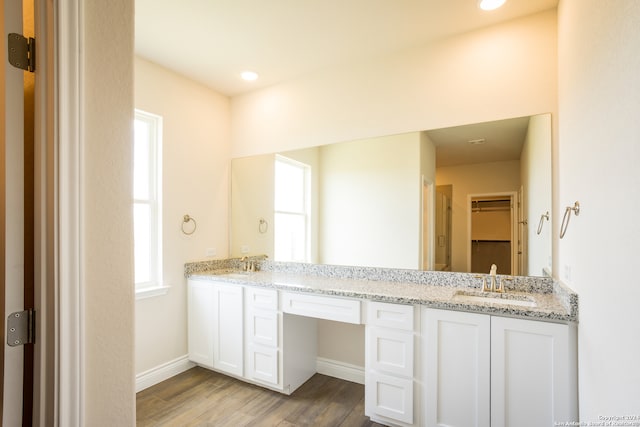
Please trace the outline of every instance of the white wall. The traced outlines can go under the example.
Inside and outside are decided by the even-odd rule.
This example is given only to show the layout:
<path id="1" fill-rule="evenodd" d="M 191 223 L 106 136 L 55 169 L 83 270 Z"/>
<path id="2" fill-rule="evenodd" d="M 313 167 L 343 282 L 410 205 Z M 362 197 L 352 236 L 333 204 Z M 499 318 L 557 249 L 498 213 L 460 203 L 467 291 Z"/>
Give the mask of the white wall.
<path id="1" fill-rule="evenodd" d="M 228 257 L 229 157 L 229 102 L 228 98 L 146 60 L 135 58 L 135 107 L 163 117 L 163 243 L 163 282 L 170 287 L 168 294 L 136 301 L 136 373 L 143 372 L 187 354 L 186 325 L 186 282 L 184 275 L 184 262 L 205 258 L 209 247 L 217 251 L 215 258 Z M 187 213 L 197 221 L 197 228 L 193 235 L 186 235 L 181 232 L 182 219 Z"/>
<path id="2" fill-rule="evenodd" d="M 319 237 L 320 263 L 327 264 L 405 268 L 420 268 L 420 233 L 421 229 L 420 202 L 421 189 L 420 164 L 420 132 L 329 145 L 321 147 L 320 224 Z"/>
<path id="3" fill-rule="evenodd" d="M 560 271 L 556 275 L 579 293 L 580 302 L 579 347 L 580 418 L 584 422 L 599 421 L 599 416 L 617 416 L 640 413 L 640 366 L 637 361 L 640 350 L 640 287 L 638 283 L 637 257 L 640 252 L 640 209 L 638 161 L 640 157 L 640 78 L 640 2 L 633 0 L 606 2 L 595 0 L 561 0 L 559 7 L 559 193 L 560 205 L 555 206 L 556 215 L 561 216 L 565 207 L 579 201 L 582 207 L 580 216 L 572 218 L 566 236 L 558 242 Z"/>
<path id="4" fill-rule="evenodd" d="M 481 194 L 518 192 L 520 180 L 520 164 L 518 160 L 511 161 L 444 167 L 436 168 L 436 181 L 438 185 L 452 185 L 452 204 L 451 271 L 468 271 L 468 244 L 470 240 L 469 227 L 469 217 L 468 194 Z"/>
<path id="5" fill-rule="evenodd" d="M 440 41 L 393 55 L 317 74 L 232 98 L 232 157 L 238 157 L 414 131 L 418 131 L 556 111 L 557 54 L 556 49 L 556 14 L 553 10 Z"/>
<path id="6" fill-rule="evenodd" d="M 552 153 L 551 117 L 548 113 L 531 117 L 520 160 L 521 170 L 521 184 L 523 188 L 523 200 L 521 204 L 525 211 L 524 217 L 527 221 L 525 241 L 527 248 L 527 271 L 521 274 L 541 276 L 544 269 L 552 270 L 552 239 L 551 216 L 553 212 L 552 205 L 552 166 L 551 162 Z M 548 212 L 550 216 L 548 220 L 544 219 L 540 234 L 537 233 L 541 216 Z"/>
<path id="7" fill-rule="evenodd" d="M 94 426 L 130 426 L 135 424 L 134 361 L 134 318 L 132 196 L 133 73 L 133 0 L 116 0 L 108 2 L 81 1 L 85 32 L 82 36 L 83 98 L 82 133 L 82 174 L 80 178 L 82 227 L 81 265 L 84 306 L 83 349 L 84 353 L 83 404 L 84 424 Z"/>

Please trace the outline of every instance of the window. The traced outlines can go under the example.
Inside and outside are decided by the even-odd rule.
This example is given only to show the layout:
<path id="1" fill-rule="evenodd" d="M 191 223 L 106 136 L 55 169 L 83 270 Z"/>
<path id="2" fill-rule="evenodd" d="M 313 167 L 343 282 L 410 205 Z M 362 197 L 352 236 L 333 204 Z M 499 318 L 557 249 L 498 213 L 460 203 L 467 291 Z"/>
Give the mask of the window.
<path id="1" fill-rule="evenodd" d="M 309 214 L 310 202 L 310 166 L 282 156 L 276 156 L 275 164 L 274 239 L 274 260 L 281 261 L 308 262 L 310 250 L 309 245 L 309 238 L 310 218 Z"/>
<path id="2" fill-rule="evenodd" d="M 152 289 L 162 288 L 162 270 L 161 199 L 161 154 L 162 118 L 136 109 L 134 125 L 133 176 L 133 203 L 135 284 L 137 292 Z"/>

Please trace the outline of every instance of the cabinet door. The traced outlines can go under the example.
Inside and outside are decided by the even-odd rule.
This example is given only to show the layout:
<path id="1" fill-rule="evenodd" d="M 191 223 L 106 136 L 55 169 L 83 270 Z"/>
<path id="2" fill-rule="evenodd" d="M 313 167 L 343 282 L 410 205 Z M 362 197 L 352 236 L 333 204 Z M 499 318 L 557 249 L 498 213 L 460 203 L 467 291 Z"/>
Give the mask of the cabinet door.
<path id="1" fill-rule="evenodd" d="M 436 426 L 465 427 L 470 426 L 489 427 L 490 421 L 490 317 L 487 315 L 423 308 L 422 314 L 424 383 L 425 387 L 424 412 L 425 426 Z"/>
<path id="2" fill-rule="evenodd" d="M 192 280 L 188 280 L 188 348 L 189 360 L 202 365 L 213 368 L 213 337 L 214 315 L 214 285 L 210 282 Z"/>
<path id="3" fill-rule="evenodd" d="M 528 320 L 492 317 L 491 322 L 492 340 L 491 363 L 491 381 L 492 385 L 491 406 L 492 426 L 529 426 L 534 427 L 548 425 L 573 419 L 571 383 L 571 368 L 569 344 L 569 326 Z"/>
<path id="4" fill-rule="evenodd" d="M 365 397 L 367 401 L 368 412 L 394 420 L 409 424 L 413 424 L 413 380 L 386 375 L 376 372 L 368 371 L 366 381 L 366 392 Z"/>
<path id="5" fill-rule="evenodd" d="M 225 372 L 239 376 L 243 375 L 243 286 L 221 284 L 217 283 L 215 286 L 216 290 L 215 295 L 214 310 L 215 314 L 214 319 L 214 368 Z"/>

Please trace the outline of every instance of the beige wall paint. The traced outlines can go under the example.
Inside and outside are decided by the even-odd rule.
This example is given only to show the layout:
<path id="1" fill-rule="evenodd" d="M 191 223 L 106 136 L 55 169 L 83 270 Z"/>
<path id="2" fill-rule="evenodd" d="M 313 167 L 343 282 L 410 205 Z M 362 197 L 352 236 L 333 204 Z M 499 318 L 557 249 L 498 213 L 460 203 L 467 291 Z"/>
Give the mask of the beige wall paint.
<path id="1" fill-rule="evenodd" d="M 556 111 L 556 88 L 557 64 L 555 11 L 549 11 L 444 40 L 389 56 L 316 74 L 233 98 L 232 158 L 313 146 L 336 142 L 438 128 Z"/>
<path id="2" fill-rule="evenodd" d="M 84 409 L 84 424 L 94 426 L 129 426 L 135 424 L 134 359 L 134 310 L 132 216 L 132 179 L 133 57 L 133 0 L 115 0 L 108 2 L 81 2 L 85 28 L 82 47 L 83 84 L 82 161 L 81 191 L 82 245 L 81 267 L 84 304 Z"/>
<path id="3" fill-rule="evenodd" d="M 436 180 L 439 185 L 452 185 L 452 234 L 451 238 L 452 246 L 452 271 L 468 271 L 468 265 L 469 217 L 468 194 L 480 194 L 518 192 L 520 177 L 520 164 L 518 160 L 513 161 L 489 163 L 436 168 Z"/>
<path id="4" fill-rule="evenodd" d="M 140 373 L 185 355 L 187 351 L 186 330 L 186 282 L 184 275 L 184 262 L 206 258 L 207 248 L 216 248 L 215 259 L 228 257 L 229 155 L 229 99 L 216 92 L 148 61 L 136 57 L 135 62 L 135 107 L 163 117 L 163 228 L 163 283 L 170 288 L 167 294 L 136 301 L 136 373 Z M 187 213 L 197 221 L 197 229 L 191 236 L 181 233 L 182 218 Z"/>
<path id="5" fill-rule="evenodd" d="M 640 352 L 640 288 L 638 284 L 637 258 L 640 251 L 640 224 L 638 220 L 640 177 L 638 170 L 640 123 L 640 54 L 640 3 L 635 0 L 604 2 L 593 0 L 561 0 L 559 7 L 559 191 L 560 204 L 555 206 L 555 220 L 560 219 L 565 207 L 579 201 L 582 207 L 580 216 L 572 218 L 565 237 L 560 241 L 554 232 L 559 249 L 559 278 L 578 292 L 580 300 L 579 351 L 579 374 L 580 418 L 584 423 L 601 421 L 599 416 L 619 416 L 638 413 L 640 398 L 640 370 L 637 356 Z"/>
<path id="6" fill-rule="evenodd" d="M 421 192 L 420 173 L 420 132 L 411 133 L 326 146 L 321 148 L 320 224 L 320 263 L 327 264 L 407 268 L 420 268 L 420 196 Z"/>
<path id="7" fill-rule="evenodd" d="M 339 322 L 324 320 L 318 320 L 318 357 L 339 361 L 353 365 L 363 367 L 365 366 L 365 329 L 364 325 L 357 325 Z"/>

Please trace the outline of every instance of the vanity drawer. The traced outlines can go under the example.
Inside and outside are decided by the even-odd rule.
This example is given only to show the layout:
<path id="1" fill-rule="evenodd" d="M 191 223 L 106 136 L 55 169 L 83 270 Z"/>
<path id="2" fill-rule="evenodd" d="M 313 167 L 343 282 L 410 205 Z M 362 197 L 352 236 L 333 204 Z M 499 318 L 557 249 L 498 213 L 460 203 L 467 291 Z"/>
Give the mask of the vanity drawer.
<path id="1" fill-rule="evenodd" d="M 389 303 L 373 302 L 368 302 L 367 307 L 367 324 L 370 326 L 374 326 L 398 329 L 410 331 L 414 331 L 414 306 L 410 305 L 393 304 Z"/>
<path id="2" fill-rule="evenodd" d="M 368 358 L 367 365 L 368 369 L 395 375 L 399 375 L 412 378 L 414 373 L 414 336 L 412 331 L 406 331 L 384 328 L 371 327 L 367 325 L 367 354 Z"/>
<path id="3" fill-rule="evenodd" d="M 249 344 L 247 353 L 248 357 L 248 377 L 252 380 L 268 383 L 269 384 L 278 385 L 279 381 L 278 369 L 279 361 L 279 350 L 258 345 L 253 344 Z"/>
<path id="4" fill-rule="evenodd" d="M 365 398 L 367 402 L 367 409 L 366 416 L 379 415 L 397 421 L 408 424 L 413 424 L 413 417 L 414 410 L 413 406 L 414 398 L 413 392 L 414 384 L 412 380 L 372 372 L 367 374 Z"/>
<path id="5" fill-rule="evenodd" d="M 253 287 L 246 287 L 245 293 L 247 305 L 252 308 L 260 308 L 270 310 L 278 310 L 278 291 L 274 289 L 265 289 Z"/>
<path id="6" fill-rule="evenodd" d="M 336 297 L 330 297 L 307 294 L 303 294 L 284 292 L 282 294 L 282 312 L 316 318 L 356 324 L 361 324 L 361 301 L 353 299 L 347 299 Z"/>
<path id="7" fill-rule="evenodd" d="M 247 330 L 246 328 L 247 338 L 250 343 L 256 343 L 275 348 L 279 346 L 278 333 L 278 323 L 279 313 L 275 311 L 250 308 L 247 310 L 246 319 Z"/>

